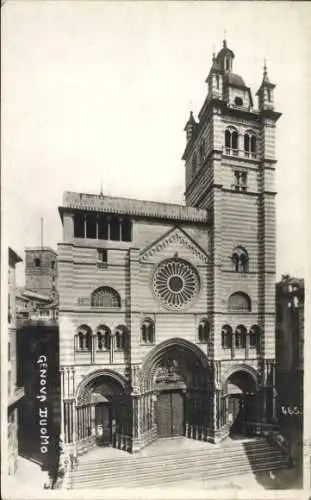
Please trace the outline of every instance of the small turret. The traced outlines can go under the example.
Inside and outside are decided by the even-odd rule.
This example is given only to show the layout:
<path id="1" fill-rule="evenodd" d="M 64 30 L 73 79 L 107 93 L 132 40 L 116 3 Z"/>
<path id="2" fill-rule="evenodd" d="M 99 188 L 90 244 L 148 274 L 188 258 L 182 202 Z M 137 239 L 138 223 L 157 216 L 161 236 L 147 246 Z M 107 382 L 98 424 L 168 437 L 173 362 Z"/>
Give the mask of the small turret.
<path id="1" fill-rule="evenodd" d="M 274 91 L 275 85 L 270 82 L 268 75 L 267 67 L 265 61 L 263 71 L 263 77 L 261 85 L 259 89 L 256 94 L 258 97 L 258 107 L 260 111 L 267 110 L 273 110 L 274 108 L 273 89 Z"/>
<path id="2" fill-rule="evenodd" d="M 195 129 L 197 124 L 194 118 L 193 113 L 191 110 L 190 115 L 190 116 L 184 128 L 184 130 L 186 131 L 186 135 L 187 145 L 189 142 L 192 138 L 194 134 Z"/>
<path id="3" fill-rule="evenodd" d="M 217 56 L 217 61 L 220 65 L 221 69 L 223 73 L 232 72 L 233 60 L 235 56 L 232 50 L 227 47 L 227 41 L 223 39 L 223 47 Z"/>
<path id="4" fill-rule="evenodd" d="M 221 99 L 223 91 L 223 74 L 221 65 L 216 57 L 214 52 L 213 56 L 212 65 L 209 74 L 205 81 L 208 85 L 208 92 L 209 96 L 213 99 Z"/>

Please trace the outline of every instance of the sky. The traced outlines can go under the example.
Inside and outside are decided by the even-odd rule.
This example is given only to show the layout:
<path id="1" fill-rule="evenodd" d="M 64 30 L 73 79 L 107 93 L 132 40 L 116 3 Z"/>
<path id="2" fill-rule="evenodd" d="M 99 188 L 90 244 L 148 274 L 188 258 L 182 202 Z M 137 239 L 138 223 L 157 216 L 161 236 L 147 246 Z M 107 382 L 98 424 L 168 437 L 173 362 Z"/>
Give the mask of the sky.
<path id="1" fill-rule="evenodd" d="M 206 96 L 207 88 L 205 80 L 210 68 L 213 50 L 220 51 L 224 35 L 235 54 L 233 71 L 241 75 L 252 90 L 254 98 L 261 81 L 264 58 L 267 62 L 270 80 L 277 85 L 275 91 L 275 108 L 283 114 L 277 124 L 276 146 L 277 234 L 277 278 L 286 273 L 304 277 L 306 270 L 307 228 L 307 195 L 310 178 L 308 171 L 308 86 L 311 78 L 310 61 L 311 8 L 308 2 L 157 2 L 46 1 L 8 0 L 2 8 L 2 220 L 3 241 L 24 258 L 24 248 L 40 245 L 40 218 L 44 218 L 44 245 L 55 249 L 62 238 L 62 228 L 57 208 L 62 202 L 63 191 L 68 190 L 99 194 L 102 176 L 104 194 L 118 196 L 184 203 L 184 164 L 181 158 L 185 145 L 184 126 L 191 110 L 197 115 Z M 19 265 L 18 283 L 23 284 L 23 266 Z"/>

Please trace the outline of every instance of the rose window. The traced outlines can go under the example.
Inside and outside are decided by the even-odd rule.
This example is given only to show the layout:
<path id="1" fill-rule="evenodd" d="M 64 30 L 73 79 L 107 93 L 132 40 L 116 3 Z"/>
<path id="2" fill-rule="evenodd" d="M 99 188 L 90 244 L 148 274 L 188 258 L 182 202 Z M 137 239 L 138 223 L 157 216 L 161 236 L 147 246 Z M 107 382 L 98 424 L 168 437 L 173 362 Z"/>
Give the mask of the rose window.
<path id="1" fill-rule="evenodd" d="M 197 273 L 193 266 L 187 262 L 181 259 L 173 258 L 160 263 L 155 272 L 153 278 L 153 289 L 155 294 L 164 305 L 172 309 L 180 309 L 189 306 L 199 291 L 199 278 Z"/>

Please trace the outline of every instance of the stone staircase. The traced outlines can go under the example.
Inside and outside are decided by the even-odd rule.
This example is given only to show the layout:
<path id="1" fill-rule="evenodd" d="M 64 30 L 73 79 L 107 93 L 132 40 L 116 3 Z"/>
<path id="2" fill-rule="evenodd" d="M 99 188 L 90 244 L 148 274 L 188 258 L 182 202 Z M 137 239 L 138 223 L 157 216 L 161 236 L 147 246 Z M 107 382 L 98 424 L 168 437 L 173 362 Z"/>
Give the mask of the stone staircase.
<path id="1" fill-rule="evenodd" d="M 95 489 L 108 488 L 128 488 L 148 486 L 161 487 L 167 485 L 178 484 L 182 481 L 193 480 L 205 481 L 218 478 L 234 476 L 247 473 L 276 470 L 287 466 L 286 459 L 280 450 L 270 445 L 263 438 L 245 441 L 230 441 L 217 446 L 203 443 L 197 448 L 183 448 L 177 449 L 168 447 L 165 453 L 141 456 L 143 454 L 132 455 L 124 454 L 120 457 L 102 458 L 92 458 L 90 454 L 80 458 L 77 468 L 72 472 L 71 485 L 72 489 L 91 488 Z"/>

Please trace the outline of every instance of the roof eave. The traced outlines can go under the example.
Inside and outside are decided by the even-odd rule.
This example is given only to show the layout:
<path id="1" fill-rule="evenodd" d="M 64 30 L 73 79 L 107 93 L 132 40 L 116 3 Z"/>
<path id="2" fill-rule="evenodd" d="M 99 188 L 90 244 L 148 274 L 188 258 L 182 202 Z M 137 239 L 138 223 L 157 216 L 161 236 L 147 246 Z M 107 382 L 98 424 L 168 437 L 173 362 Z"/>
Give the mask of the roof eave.
<path id="1" fill-rule="evenodd" d="M 22 262 L 23 260 L 10 246 L 8 250 L 9 252 L 9 259 L 10 259 L 16 263 Z"/>
<path id="2" fill-rule="evenodd" d="M 204 214 L 198 215 L 195 214 L 191 215 L 184 214 L 179 214 L 175 216 L 167 214 L 151 214 L 141 213 L 137 212 L 133 213 L 129 209 L 125 214 L 122 210 L 122 215 L 126 215 L 135 219 L 145 219 L 167 221 L 178 223 L 196 222 L 198 224 L 206 224 L 209 218 L 207 210 L 201 209 Z M 102 210 L 96 210 L 96 208 L 91 210 L 83 207 L 74 207 L 76 208 L 60 206 L 58 209 L 60 213 L 71 212 L 93 212 L 112 213 L 118 214 L 118 211 Z M 182 207 L 187 208 L 186 206 L 181 205 Z"/>

